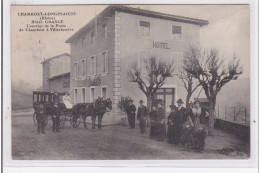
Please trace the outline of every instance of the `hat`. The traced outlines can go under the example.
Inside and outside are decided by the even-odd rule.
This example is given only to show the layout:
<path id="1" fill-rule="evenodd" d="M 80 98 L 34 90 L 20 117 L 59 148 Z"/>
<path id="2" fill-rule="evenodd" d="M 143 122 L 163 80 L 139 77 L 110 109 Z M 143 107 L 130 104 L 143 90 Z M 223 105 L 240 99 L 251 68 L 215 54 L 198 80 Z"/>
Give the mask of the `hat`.
<path id="1" fill-rule="evenodd" d="M 140 103 L 144 103 L 144 101 L 142 100 L 140 100 Z"/>
<path id="2" fill-rule="evenodd" d="M 168 106 L 172 109 L 176 109 L 176 107 L 177 106 L 173 105 Z"/>
<path id="3" fill-rule="evenodd" d="M 182 103 L 183 105 L 183 103 L 182 99 L 178 99 L 177 103 Z"/>

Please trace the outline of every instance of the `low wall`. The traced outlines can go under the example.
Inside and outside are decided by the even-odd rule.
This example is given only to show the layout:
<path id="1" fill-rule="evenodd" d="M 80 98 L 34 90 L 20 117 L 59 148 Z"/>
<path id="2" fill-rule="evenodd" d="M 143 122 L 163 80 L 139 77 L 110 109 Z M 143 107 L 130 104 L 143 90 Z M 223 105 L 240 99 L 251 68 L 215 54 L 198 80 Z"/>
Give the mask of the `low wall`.
<path id="1" fill-rule="evenodd" d="M 245 124 L 242 124 L 225 120 L 221 119 L 216 119 L 215 126 L 215 128 L 217 128 L 225 131 L 226 132 L 233 134 L 239 138 L 240 139 L 244 141 L 250 141 L 250 126 Z"/>

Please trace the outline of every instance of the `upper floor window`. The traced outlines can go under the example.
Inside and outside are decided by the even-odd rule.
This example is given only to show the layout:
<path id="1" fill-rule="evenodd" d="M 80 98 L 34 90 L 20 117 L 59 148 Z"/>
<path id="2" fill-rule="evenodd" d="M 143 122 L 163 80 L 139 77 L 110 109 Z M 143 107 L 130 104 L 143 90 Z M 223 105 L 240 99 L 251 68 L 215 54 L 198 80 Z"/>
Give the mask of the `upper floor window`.
<path id="1" fill-rule="evenodd" d="M 91 75 L 96 75 L 96 58 L 97 57 L 93 56 L 90 58 L 91 62 Z"/>
<path id="2" fill-rule="evenodd" d="M 143 21 L 139 21 L 139 24 L 138 35 L 141 36 L 149 37 L 150 35 L 150 22 Z"/>
<path id="3" fill-rule="evenodd" d="M 105 38 L 107 38 L 107 25 L 105 23 L 102 28 L 103 36 Z"/>
<path id="4" fill-rule="evenodd" d="M 106 51 L 102 53 L 102 72 L 104 73 L 108 72 L 108 55 Z"/>
<path id="5" fill-rule="evenodd" d="M 182 38 L 182 27 L 180 26 L 174 26 L 173 24 L 172 29 L 172 38 L 178 40 Z"/>
<path id="6" fill-rule="evenodd" d="M 86 75 L 86 61 L 84 60 L 82 60 L 82 76 L 85 77 Z"/>
<path id="7" fill-rule="evenodd" d="M 83 49 L 85 42 L 85 37 L 83 37 L 82 40 L 82 44 L 81 45 Z"/>
<path id="8" fill-rule="evenodd" d="M 91 44 L 94 44 L 95 42 L 95 32 L 93 30 L 91 33 Z"/>
<path id="9" fill-rule="evenodd" d="M 74 78 L 78 78 L 78 63 L 74 63 Z"/>

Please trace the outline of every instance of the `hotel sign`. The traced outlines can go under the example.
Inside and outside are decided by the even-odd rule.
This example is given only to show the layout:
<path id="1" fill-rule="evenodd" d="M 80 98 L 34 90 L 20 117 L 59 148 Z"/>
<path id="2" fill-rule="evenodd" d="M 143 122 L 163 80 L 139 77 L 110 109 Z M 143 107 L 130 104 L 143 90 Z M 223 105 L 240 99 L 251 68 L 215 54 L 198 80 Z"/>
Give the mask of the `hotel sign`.
<path id="1" fill-rule="evenodd" d="M 168 43 L 163 42 L 159 42 L 153 41 L 153 48 L 166 49 L 171 49 L 168 47 Z"/>

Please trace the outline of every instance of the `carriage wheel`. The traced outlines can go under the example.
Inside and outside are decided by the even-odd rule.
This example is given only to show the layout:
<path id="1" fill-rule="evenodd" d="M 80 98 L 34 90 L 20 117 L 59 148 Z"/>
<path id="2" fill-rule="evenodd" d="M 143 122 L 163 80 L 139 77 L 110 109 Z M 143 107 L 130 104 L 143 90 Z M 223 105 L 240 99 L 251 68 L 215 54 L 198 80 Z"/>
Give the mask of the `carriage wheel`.
<path id="1" fill-rule="evenodd" d="M 60 128 L 63 128 L 65 126 L 66 116 L 62 114 L 60 117 Z"/>
<path id="2" fill-rule="evenodd" d="M 70 123 L 73 128 L 74 128 L 79 126 L 81 122 L 81 119 L 79 115 L 76 119 L 76 117 L 70 117 Z"/>
<path id="3" fill-rule="evenodd" d="M 34 111 L 33 117 L 33 121 L 35 126 L 39 125 L 38 124 L 36 118 L 36 113 Z"/>

